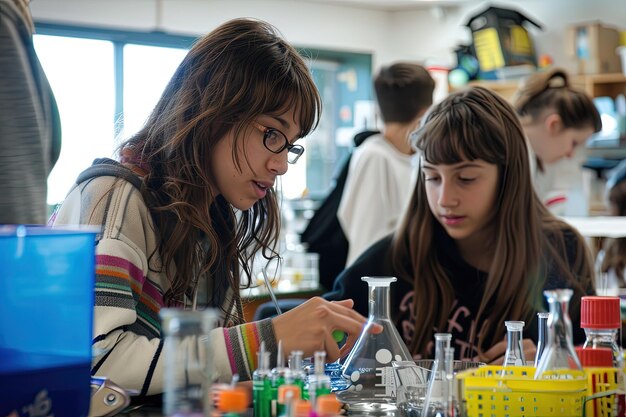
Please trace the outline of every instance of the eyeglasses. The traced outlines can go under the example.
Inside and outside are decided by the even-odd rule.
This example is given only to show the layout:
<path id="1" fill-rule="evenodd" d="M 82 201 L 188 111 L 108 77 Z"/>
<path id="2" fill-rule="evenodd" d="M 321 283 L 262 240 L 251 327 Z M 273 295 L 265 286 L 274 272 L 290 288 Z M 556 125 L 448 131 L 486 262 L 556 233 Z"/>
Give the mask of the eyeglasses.
<path id="1" fill-rule="evenodd" d="M 288 161 L 291 165 L 297 162 L 297 161 L 304 152 L 304 147 L 298 144 L 291 144 L 285 135 L 285 134 L 278 130 L 273 128 L 267 127 L 253 121 L 252 125 L 257 129 L 263 133 L 263 143 L 266 149 L 273 153 L 278 154 L 287 149 L 288 153 Z"/>

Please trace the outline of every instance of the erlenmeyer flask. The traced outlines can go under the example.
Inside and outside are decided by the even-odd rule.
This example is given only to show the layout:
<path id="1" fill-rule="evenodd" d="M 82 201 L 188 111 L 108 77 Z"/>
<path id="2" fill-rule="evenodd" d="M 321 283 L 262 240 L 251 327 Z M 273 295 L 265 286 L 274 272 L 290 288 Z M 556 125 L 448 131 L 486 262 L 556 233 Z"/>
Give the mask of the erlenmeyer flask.
<path id="1" fill-rule="evenodd" d="M 444 404 L 447 399 L 446 359 L 445 354 L 446 350 L 450 348 L 452 336 L 450 333 L 435 333 L 435 355 L 428 383 L 428 387 L 424 402 L 422 417 L 430 416 L 434 416 L 440 411 L 446 408 Z"/>
<path id="2" fill-rule="evenodd" d="M 523 335 L 522 335 L 525 322 L 523 321 L 505 321 L 505 325 L 507 329 L 507 348 L 505 355 L 503 366 L 525 366 L 526 364 L 522 341 Z"/>
<path id="3" fill-rule="evenodd" d="M 348 405 L 350 412 L 361 412 L 371 414 L 382 411 L 395 410 L 395 383 L 392 366 L 392 361 L 405 361 L 413 359 L 390 318 L 389 306 L 390 300 L 390 284 L 396 281 L 396 277 L 361 277 L 369 285 L 369 312 L 368 321 L 354 347 L 342 365 L 342 376 L 348 381 L 349 385 L 347 389 L 336 394 L 338 399 Z M 379 324 L 383 329 L 382 333 L 374 334 L 370 333 L 369 329 L 374 324 Z"/>
<path id="4" fill-rule="evenodd" d="M 454 380 L 453 360 L 454 356 L 454 348 L 450 347 L 446 347 L 444 357 L 445 355 L 443 375 L 441 379 L 441 394 L 440 398 L 434 398 L 435 401 L 427 401 L 425 404 L 421 414 L 422 417 L 456 417 L 458 414 L 457 400 L 455 391 Z"/>
<path id="5" fill-rule="evenodd" d="M 549 303 L 550 315 L 548 319 L 548 342 L 538 364 L 535 374 L 535 379 L 548 378 L 559 378 L 559 375 L 548 375 L 548 371 L 553 371 L 567 369 L 577 370 L 582 371 L 582 367 L 573 346 L 572 327 L 568 311 L 569 302 L 573 293 L 572 289 L 557 289 L 543 291 Z"/>

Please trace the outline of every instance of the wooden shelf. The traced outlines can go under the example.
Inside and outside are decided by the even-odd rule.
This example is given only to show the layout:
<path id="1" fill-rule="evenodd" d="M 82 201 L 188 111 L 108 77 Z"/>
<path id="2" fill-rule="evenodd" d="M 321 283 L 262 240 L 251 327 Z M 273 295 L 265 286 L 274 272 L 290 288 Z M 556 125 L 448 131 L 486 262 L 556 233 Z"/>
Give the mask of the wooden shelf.
<path id="1" fill-rule="evenodd" d="M 468 87 L 475 86 L 481 86 L 489 89 L 499 94 L 507 100 L 511 100 L 510 99 L 517 89 L 518 87 L 519 80 L 475 80 L 469 82 L 467 86 L 458 88 L 450 88 L 450 92 L 458 91 Z"/>
<path id="2" fill-rule="evenodd" d="M 572 85 L 583 90 L 593 97 L 609 96 L 614 99 L 620 94 L 626 94 L 626 75 L 619 73 L 613 73 L 609 74 L 577 75 L 572 77 Z"/>
<path id="3" fill-rule="evenodd" d="M 571 82 L 573 87 L 580 89 L 584 91 L 593 97 L 608 96 L 614 99 L 620 94 L 626 94 L 626 75 L 619 73 L 613 73 L 609 74 L 579 75 L 571 75 Z M 490 89 L 502 95 L 505 99 L 509 100 L 518 88 L 519 80 L 479 80 L 471 81 L 467 86 L 482 86 Z M 455 92 L 455 89 L 450 90 Z"/>

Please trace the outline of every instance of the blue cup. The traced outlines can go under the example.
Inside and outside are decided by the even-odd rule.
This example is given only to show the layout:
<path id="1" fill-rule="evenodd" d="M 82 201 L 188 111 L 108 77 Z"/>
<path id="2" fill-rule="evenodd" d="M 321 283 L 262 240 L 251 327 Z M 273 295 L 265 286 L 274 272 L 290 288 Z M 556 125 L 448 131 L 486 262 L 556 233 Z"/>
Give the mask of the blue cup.
<path id="1" fill-rule="evenodd" d="M 95 256 L 95 232 L 87 230 L 26 226 L 0 226 L 0 263 L 2 270 L 0 277 L 0 416 L 49 415 L 73 417 L 86 416 L 89 410 L 92 325 L 94 298 Z"/>

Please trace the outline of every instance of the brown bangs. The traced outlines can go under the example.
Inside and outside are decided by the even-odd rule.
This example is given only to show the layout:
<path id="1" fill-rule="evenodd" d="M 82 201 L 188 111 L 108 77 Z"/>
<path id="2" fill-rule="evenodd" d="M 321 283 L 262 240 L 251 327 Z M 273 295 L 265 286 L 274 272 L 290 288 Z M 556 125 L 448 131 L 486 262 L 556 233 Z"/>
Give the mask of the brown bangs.
<path id="1" fill-rule="evenodd" d="M 445 111 L 440 107 L 433 109 L 420 129 L 414 133 L 413 139 L 416 147 L 427 161 L 434 164 L 453 164 L 468 160 L 480 159 L 493 164 L 504 165 L 506 156 L 506 147 L 502 135 L 506 134 L 502 125 L 491 114 L 477 114 L 472 107 L 462 100 L 458 100 L 451 107 Z"/>
<path id="2" fill-rule="evenodd" d="M 292 71 L 295 72 L 279 82 L 275 89 L 271 89 L 266 101 L 267 108 L 261 113 L 268 114 L 279 114 L 284 112 L 289 109 L 293 109 L 301 130 L 299 137 L 305 137 L 318 126 L 322 108 L 321 98 L 315 85 L 306 77 L 296 71 Z M 282 104 L 279 109 L 274 105 L 278 103 Z"/>

